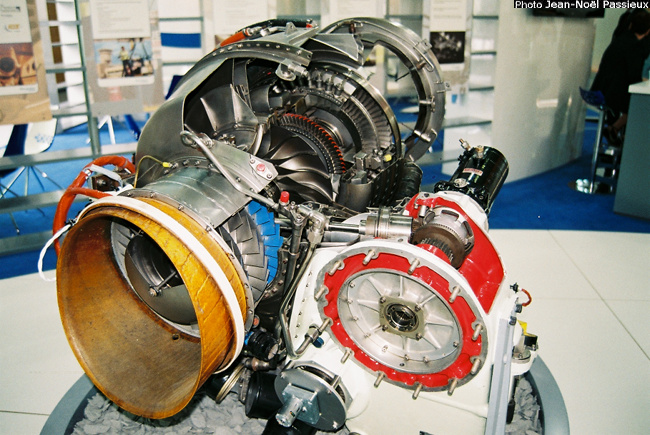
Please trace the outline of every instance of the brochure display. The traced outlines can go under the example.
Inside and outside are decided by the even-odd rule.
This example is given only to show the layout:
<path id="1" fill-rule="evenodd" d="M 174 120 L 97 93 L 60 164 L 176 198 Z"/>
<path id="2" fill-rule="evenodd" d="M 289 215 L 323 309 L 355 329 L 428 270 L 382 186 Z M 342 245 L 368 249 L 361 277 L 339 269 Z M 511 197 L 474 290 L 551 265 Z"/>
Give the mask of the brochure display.
<path id="1" fill-rule="evenodd" d="M 440 0 L 431 0 L 429 15 L 429 37 L 431 45 L 441 67 L 445 79 L 456 92 L 464 93 L 467 89 L 469 79 L 470 65 L 471 17 L 472 2 L 467 0 L 454 1 Z"/>
<path id="2" fill-rule="evenodd" d="M 142 85 L 154 83 L 152 56 L 151 26 L 149 21 L 141 18 L 149 16 L 148 1 L 131 1 L 126 9 L 124 3 L 107 0 L 92 0 L 90 3 L 94 56 L 97 68 L 99 86 L 105 87 Z"/>
<path id="3" fill-rule="evenodd" d="M 213 5 L 214 14 L 213 18 L 217 41 L 221 41 L 240 30 L 254 23 L 261 22 L 266 20 L 275 15 L 275 10 L 271 10 L 269 2 L 261 2 L 253 0 L 242 0 L 234 2 L 223 0 L 214 0 Z"/>
<path id="4" fill-rule="evenodd" d="M 84 53 L 86 58 L 88 83 L 91 91 L 91 110 L 93 115 L 98 117 L 147 112 L 155 110 L 163 101 L 163 94 L 160 34 L 158 28 L 158 15 L 155 3 L 151 4 L 146 0 L 132 0 L 116 2 L 109 0 L 89 0 L 88 7 L 82 8 L 82 24 L 91 31 L 84 33 Z"/>
<path id="5" fill-rule="evenodd" d="M 368 17 L 383 18 L 386 13 L 386 4 L 383 2 L 377 2 L 373 0 L 359 0 L 354 2 L 342 0 L 329 0 L 331 1 L 321 3 L 321 23 L 323 27 L 333 22 L 341 20 L 350 17 L 355 17 L 359 16 Z"/>
<path id="6" fill-rule="evenodd" d="M 42 47 L 38 26 L 38 22 L 34 0 L 4 0 L 0 5 L 0 124 L 22 124 L 51 119 L 50 102 L 45 81 L 45 71 Z"/>

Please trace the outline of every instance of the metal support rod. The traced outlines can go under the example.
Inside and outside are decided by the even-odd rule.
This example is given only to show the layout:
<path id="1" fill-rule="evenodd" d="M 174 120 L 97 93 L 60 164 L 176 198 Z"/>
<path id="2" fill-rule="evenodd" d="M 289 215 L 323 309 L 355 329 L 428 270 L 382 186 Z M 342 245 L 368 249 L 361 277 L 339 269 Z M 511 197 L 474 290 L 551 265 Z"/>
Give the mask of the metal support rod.
<path id="1" fill-rule="evenodd" d="M 287 350 L 289 356 L 294 358 L 299 356 L 294 349 L 288 327 L 289 317 L 288 319 L 291 309 L 291 302 L 295 293 L 298 283 L 302 278 L 307 267 L 302 266 L 298 271 L 298 273 L 292 281 L 291 285 L 283 298 L 280 308 L 280 313 L 279 318 L 280 322 L 281 335 Z M 303 265 L 307 265 L 310 261 L 317 244 L 311 244 L 304 260 Z"/>
<path id="2" fill-rule="evenodd" d="M 83 36 L 82 25 L 77 25 L 77 33 L 80 55 L 81 69 L 83 80 L 83 84 L 85 99 L 85 105 L 87 117 L 87 125 L 89 136 L 91 149 L 93 156 L 97 156 L 101 155 L 101 146 L 99 136 L 99 131 L 96 118 L 92 116 L 92 109 L 90 99 L 90 91 L 88 83 L 87 68 L 85 58 L 85 45 Z M 80 1 L 74 1 L 76 19 L 80 24 L 82 21 L 82 16 L 81 12 Z"/>
<path id="3" fill-rule="evenodd" d="M 591 172 L 589 182 L 589 192 L 590 194 L 594 193 L 595 189 L 595 181 L 597 166 L 598 155 L 600 151 L 600 145 L 602 137 L 602 131 L 604 124 L 605 111 L 605 107 L 601 106 L 598 119 L 598 125 L 596 134 L 596 138 L 594 143 L 592 159 L 591 166 Z"/>
<path id="4" fill-rule="evenodd" d="M 300 244 L 304 228 L 305 220 L 295 216 L 292 220 L 292 227 L 293 225 L 288 255 L 289 255 L 287 264 L 285 282 L 285 289 L 288 289 L 294 275 L 297 262 L 300 250 Z"/>
<path id="5" fill-rule="evenodd" d="M 336 231 L 340 232 L 344 232 L 353 233 L 363 234 L 361 225 L 357 224 L 349 224 L 343 223 L 329 222 L 327 225 L 326 230 L 336 232 Z"/>

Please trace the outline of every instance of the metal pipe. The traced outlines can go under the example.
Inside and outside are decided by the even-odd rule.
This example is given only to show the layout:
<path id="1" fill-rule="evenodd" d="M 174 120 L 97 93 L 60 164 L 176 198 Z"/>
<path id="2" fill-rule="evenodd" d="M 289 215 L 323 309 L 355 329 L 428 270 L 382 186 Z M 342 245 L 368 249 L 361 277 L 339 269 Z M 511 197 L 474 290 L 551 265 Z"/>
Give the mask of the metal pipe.
<path id="1" fill-rule="evenodd" d="M 281 330 L 280 331 L 289 356 L 295 358 L 299 356 L 294 349 L 288 327 L 288 314 L 290 310 L 290 304 L 293 299 L 297 286 L 305 272 L 313 254 L 317 244 L 312 242 L 305 257 L 304 266 L 299 269 L 298 274 L 293 280 L 289 289 L 285 294 L 281 304 L 279 317 Z"/>

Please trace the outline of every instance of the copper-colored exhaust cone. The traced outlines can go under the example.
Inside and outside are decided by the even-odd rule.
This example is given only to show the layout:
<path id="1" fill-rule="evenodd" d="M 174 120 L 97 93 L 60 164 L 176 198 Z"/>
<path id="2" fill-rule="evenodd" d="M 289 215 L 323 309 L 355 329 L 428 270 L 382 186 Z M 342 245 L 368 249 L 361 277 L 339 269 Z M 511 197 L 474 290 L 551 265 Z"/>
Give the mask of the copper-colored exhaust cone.
<path id="1" fill-rule="evenodd" d="M 57 281 L 59 308 L 66 335 L 80 364 L 97 387 L 110 399 L 128 412 L 151 418 L 165 418 L 180 411 L 210 375 L 229 366 L 238 355 L 243 342 L 246 295 L 242 281 L 228 255 L 205 228 L 178 209 L 152 199 L 142 200 L 124 197 L 110 197 L 98 201 L 87 208 L 78 222 L 66 236 L 57 266 Z"/>

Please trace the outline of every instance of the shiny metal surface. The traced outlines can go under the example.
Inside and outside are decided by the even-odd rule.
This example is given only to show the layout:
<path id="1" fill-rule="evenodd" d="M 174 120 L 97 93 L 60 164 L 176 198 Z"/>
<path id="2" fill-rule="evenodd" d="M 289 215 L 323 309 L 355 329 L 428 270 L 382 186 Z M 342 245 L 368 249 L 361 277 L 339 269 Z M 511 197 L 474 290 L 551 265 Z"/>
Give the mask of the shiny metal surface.
<path id="1" fill-rule="evenodd" d="M 356 274 L 344 284 L 339 293 L 338 302 L 341 321 L 353 340 L 367 353 L 377 360 L 395 369 L 409 373 L 432 373 L 447 367 L 457 355 L 460 336 L 458 321 L 446 302 L 433 292 L 430 287 L 404 273 L 388 270 L 374 270 L 364 273 Z"/>
<path id="2" fill-rule="evenodd" d="M 473 301 L 465 279 L 451 265 L 404 241 L 375 239 L 358 243 L 341 251 L 320 270 L 316 282 L 317 288 L 326 287 L 325 297 L 320 299 L 318 306 L 322 319 L 331 319 L 336 330 L 335 337 L 343 347 L 352 351 L 356 360 L 378 372 L 384 372 L 391 383 L 414 389 L 429 376 L 448 370 L 461 359 L 478 358 L 485 362 L 489 345 L 483 312 Z M 458 386 L 466 384 L 479 373 L 468 370 L 456 381 Z M 425 391 L 447 389 L 448 384 L 438 385 L 424 385 Z M 406 374 L 416 376 L 410 379 Z"/>
<path id="3" fill-rule="evenodd" d="M 221 47 L 203 59 L 183 78 L 176 91 L 154 116 L 151 122 L 160 126 L 143 130 L 136 159 L 149 155 L 169 162 L 179 162 L 199 155 L 198 151 L 179 149 L 177 136 L 185 129 L 227 142 L 235 148 L 250 152 L 274 164 L 280 172 L 273 183 L 278 190 L 288 190 L 297 201 L 337 202 L 360 211 L 366 206 L 376 206 L 376 199 L 396 191 L 393 187 L 402 175 L 401 159 L 416 160 L 429 148 L 442 124 L 445 88 L 439 74 L 439 67 L 428 45 L 410 30 L 387 21 L 366 18 L 342 21 L 322 30 L 288 27 L 282 31 L 270 27 L 263 37 L 248 39 Z M 410 68 L 420 100 L 420 112 L 414 133 L 402 144 L 400 131 L 389 104 L 367 79 L 372 65 L 365 66 L 365 53 L 377 44 L 387 47 Z M 317 126 L 319 134 L 310 134 L 308 127 L 288 129 L 284 120 L 287 114 L 301 115 Z M 141 183 L 146 184 L 160 177 L 163 171 L 150 161 L 142 161 Z M 330 155 L 340 154 L 344 163 L 340 171 L 332 168 Z"/>
<path id="4" fill-rule="evenodd" d="M 269 20 L 234 35 L 189 71 L 169 100 L 149 120 L 138 145 L 131 185 L 115 195 L 105 194 L 83 211 L 66 236 L 58 266 L 59 300 L 65 330 L 76 356 L 95 384 L 121 407 L 138 415 L 160 418 L 177 413 L 213 374 L 237 367 L 217 401 L 249 370 L 269 370 L 268 376 L 277 376 L 272 389 L 284 404 L 275 419 L 287 428 L 298 420 L 328 432 L 347 426 L 358 433 L 395 433 L 407 414 L 406 427 L 429 431 L 474 433 L 503 420 L 502 407 L 510 376 L 512 338 L 499 335 L 499 325 L 506 321 L 510 332 L 521 330 L 512 311 L 518 296 L 508 290 L 504 266 L 487 233 L 487 212 L 506 175 L 508 166 L 501 154 L 487 147 L 468 148 L 453 179 L 440 193 L 418 192 L 423 173 L 414 161 L 428 149 L 443 121 L 445 86 L 428 43 L 400 25 L 372 18 L 351 18 L 323 29 L 296 26 L 284 20 Z M 369 80 L 374 66 L 369 53 L 380 45 L 408 66 L 419 100 L 415 131 L 403 141 L 391 106 Z M 390 420 L 385 427 L 375 421 L 380 414 Z"/>
<path id="5" fill-rule="evenodd" d="M 347 402 L 351 399 L 344 386 L 340 385 L 335 376 L 322 367 L 312 363 L 302 363 L 284 371 L 276 378 L 275 389 L 278 396 L 282 398 L 285 406 L 278 414 L 278 421 L 290 424 L 287 415 L 290 411 L 296 411 L 295 405 L 299 402 L 298 413 L 293 417 L 307 422 L 315 428 L 328 431 L 340 429 L 346 420 Z"/>
<path id="6" fill-rule="evenodd" d="M 355 18 L 336 22 L 323 29 L 323 33 L 334 34 L 350 32 L 359 35 L 366 47 L 378 44 L 385 46 L 397 55 L 410 71 L 412 79 L 417 91 L 419 100 L 419 113 L 413 132 L 404 141 L 404 154 L 408 159 L 417 160 L 424 155 L 427 150 L 433 143 L 442 127 L 444 112 L 446 86 L 440 75 L 440 66 L 432 51 L 429 43 L 409 29 L 399 24 L 386 22 L 375 18 Z"/>

